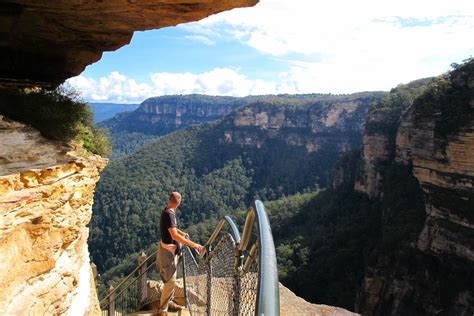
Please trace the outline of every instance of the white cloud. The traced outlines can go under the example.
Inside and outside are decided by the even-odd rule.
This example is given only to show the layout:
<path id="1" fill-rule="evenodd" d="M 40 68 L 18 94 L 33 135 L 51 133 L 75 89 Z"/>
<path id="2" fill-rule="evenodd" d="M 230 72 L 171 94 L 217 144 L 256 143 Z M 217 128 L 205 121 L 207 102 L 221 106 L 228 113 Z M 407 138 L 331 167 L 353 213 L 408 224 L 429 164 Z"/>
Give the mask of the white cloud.
<path id="1" fill-rule="evenodd" d="M 93 79 L 82 76 L 73 77 L 67 80 L 67 83 L 76 89 L 86 100 L 96 102 L 102 101 L 122 103 L 130 103 L 139 102 L 150 96 L 152 93 L 151 87 L 144 83 L 138 83 L 133 79 L 128 78 L 118 72 L 111 72 L 108 76 L 102 77 L 97 81 Z"/>
<path id="2" fill-rule="evenodd" d="M 81 93 L 84 99 L 92 102 L 96 101 L 124 103 L 129 103 L 140 102 L 149 97 L 176 94 L 198 94 L 240 96 L 277 93 L 280 90 L 277 84 L 264 82 L 263 80 L 251 80 L 234 69 L 226 68 L 217 68 L 211 71 L 196 74 L 192 73 L 169 73 L 165 72 L 159 73 L 155 73 L 150 75 L 151 84 L 143 83 L 139 83 L 117 72 L 112 72 L 107 76 L 96 80 L 82 76 L 73 77 L 66 82 L 72 86 Z"/>
<path id="3" fill-rule="evenodd" d="M 474 38 L 474 2 L 470 0 L 410 0 L 388 1 L 364 0 L 357 1 L 337 0 L 323 2 L 311 0 L 261 0 L 257 7 L 237 9 L 212 16 L 206 19 L 186 25 L 186 30 L 197 33 L 217 34 L 221 37 L 231 37 L 255 49 L 263 54 L 280 58 L 298 58 L 307 62 L 303 64 L 297 60 L 291 60 L 291 65 L 285 78 L 291 81 L 295 87 L 306 87 L 310 83 L 314 88 L 313 92 L 321 92 L 327 89 L 333 92 L 350 92 L 359 89 L 369 90 L 387 89 L 401 82 L 405 82 L 423 77 L 437 75 L 447 70 L 451 62 L 458 62 L 474 54 L 474 42 L 470 39 Z"/>
<path id="4" fill-rule="evenodd" d="M 185 38 L 193 41 L 202 43 L 210 46 L 215 44 L 215 42 L 211 40 L 207 37 L 202 35 L 188 35 L 190 36 L 185 36 Z"/>
<path id="5" fill-rule="evenodd" d="M 249 79 L 245 74 L 228 67 L 218 68 L 202 73 L 156 73 L 151 75 L 149 83 L 140 83 L 117 72 L 113 72 L 97 81 L 80 76 L 70 79 L 70 83 L 83 92 L 86 99 L 95 101 L 136 102 L 151 96 L 194 93 L 241 96 L 251 94 L 288 93 L 348 93 L 367 90 L 388 90 L 398 84 L 425 77 L 438 75 L 449 69 L 450 62 L 460 62 L 474 53 L 474 0 L 403 0 L 393 1 L 361 0 L 357 1 L 337 0 L 323 2 L 311 0 L 260 0 L 259 4 L 252 8 L 237 9 L 215 15 L 201 21 L 177 26 L 189 34 L 185 38 L 211 45 L 215 44 L 212 49 L 219 49 L 219 42 L 233 40 L 249 46 L 269 58 L 278 59 L 279 63 L 287 65 L 287 69 L 276 76 L 271 82 L 258 79 Z M 255 74 L 259 71 L 257 63 Z M 265 79 L 269 74 L 262 74 Z"/>

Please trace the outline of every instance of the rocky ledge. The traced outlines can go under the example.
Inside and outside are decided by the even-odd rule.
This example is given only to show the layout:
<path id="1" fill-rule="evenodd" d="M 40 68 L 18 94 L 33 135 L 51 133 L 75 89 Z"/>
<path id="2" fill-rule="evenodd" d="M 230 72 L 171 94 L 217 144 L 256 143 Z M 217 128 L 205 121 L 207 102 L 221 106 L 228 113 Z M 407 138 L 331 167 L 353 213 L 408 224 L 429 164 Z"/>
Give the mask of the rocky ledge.
<path id="1" fill-rule="evenodd" d="M 99 310 L 93 277 L 91 272 L 87 242 L 89 229 L 85 226 L 90 222 L 94 188 L 99 176 L 107 161 L 101 157 L 76 151 L 64 143 L 49 141 L 34 129 L 0 116 L 0 251 L 2 258 L 0 265 L 2 276 L 0 280 L 0 309 L 3 314 L 62 314 L 72 310 L 79 315 L 96 314 Z"/>

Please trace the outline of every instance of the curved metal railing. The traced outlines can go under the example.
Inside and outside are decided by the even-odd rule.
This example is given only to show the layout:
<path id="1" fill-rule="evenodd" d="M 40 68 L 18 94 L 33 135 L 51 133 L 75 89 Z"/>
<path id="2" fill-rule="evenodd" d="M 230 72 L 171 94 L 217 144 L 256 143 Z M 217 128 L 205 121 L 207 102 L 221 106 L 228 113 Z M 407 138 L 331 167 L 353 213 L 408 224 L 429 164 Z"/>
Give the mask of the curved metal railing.
<path id="1" fill-rule="evenodd" d="M 185 247 L 184 257 L 185 285 L 188 307 L 192 315 L 216 314 L 221 315 L 279 315 L 279 293 L 276 256 L 270 225 L 262 202 L 257 200 L 247 213 L 242 235 L 241 237 L 236 226 L 230 217 L 226 216 L 219 222 L 211 236 L 205 245 L 205 251 L 201 258 L 197 258 L 189 248 Z M 226 226 L 230 231 L 223 230 Z"/>
<path id="2" fill-rule="evenodd" d="M 147 257 L 144 253 L 140 254 L 138 258 L 138 266 L 115 287 L 110 287 L 106 296 L 99 302 L 103 315 L 112 315 L 132 313 L 141 309 L 141 308 L 149 303 L 148 287 L 146 282 L 149 279 L 154 277 L 149 274 L 156 274 L 154 270 L 157 252 L 156 251 Z"/>
<path id="3" fill-rule="evenodd" d="M 253 206 L 248 209 L 242 235 L 230 217 L 226 216 L 220 220 L 213 232 L 204 246 L 204 251 L 200 256 L 188 247 L 183 248 L 181 264 L 182 281 L 184 288 L 184 299 L 191 315 L 279 315 L 279 289 L 275 249 L 269 221 L 262 202 L 257 200 Z M 136 269 L 128 276 L 100 302 L 102 311 L 109 315 L 115 315 L 115 311 L 122 313 L 128 313 L 138 311 L 145 306 L 159 299 L 157 295 L 150 297 L 147 283 L 149 278 L 160 279 L 154 270 L 156 256 L 155 252 L 147 257 L 143 254 Z"/>

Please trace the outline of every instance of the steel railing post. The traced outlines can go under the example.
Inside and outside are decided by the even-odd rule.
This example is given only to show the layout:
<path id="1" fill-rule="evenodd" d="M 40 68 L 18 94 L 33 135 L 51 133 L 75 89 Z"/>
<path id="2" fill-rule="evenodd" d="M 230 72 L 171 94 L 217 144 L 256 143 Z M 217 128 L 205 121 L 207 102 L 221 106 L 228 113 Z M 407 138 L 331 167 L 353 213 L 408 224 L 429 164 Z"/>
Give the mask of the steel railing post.
<path id="1" fill-rule="evenodd" d="M 147 267 L 146 264 L 143 264 L 147 257 L 146 256 L 144 252 L 141 252 L 138 257 L 137 260 L 138 264 L 140 267 L 138 271 L 138 276 L 139 274 L 140 278 L 138 281 L 138 289 L 137 294 L 138 306 L 142 306 L 142 305 L 145 301 L 147 298 L 147 275 L 146 271 Z"/>
<path id="2" fill-rule="evenodd" d="M 108 312 L 108 316 L 114 316 L 115 312 L 115 296 L 114 287 L 111 285 L 108 290 L 109 296 L 109 301 L 108 306 L 109 304 Z"/>

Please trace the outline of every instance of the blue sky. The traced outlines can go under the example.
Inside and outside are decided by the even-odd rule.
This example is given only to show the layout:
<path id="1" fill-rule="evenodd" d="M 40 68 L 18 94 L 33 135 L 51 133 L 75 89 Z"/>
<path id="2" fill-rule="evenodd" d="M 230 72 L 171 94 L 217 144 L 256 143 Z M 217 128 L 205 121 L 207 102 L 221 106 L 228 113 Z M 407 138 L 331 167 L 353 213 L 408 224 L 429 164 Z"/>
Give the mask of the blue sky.
<path id="1" fill-rule="evenodd" d="M 438 75 L 448 70 L 451 62 L 460 62 L 474 54 L 474 0 L 429 1 L 421 0 L 415 1 L 335 0 L 325 3 L 312 0 L 262 0 L 255 7 L 232 10 L 215 15 L 200 21 L 156 30 L 135 33 L 130 44 L 112 52 L 106 52 L 100 61 L 87 67 L 81 75 L 67 80 L 89 101 L 131 103 L 140 102 L 149 97 L 167 94 L 201 93 L 205 94 L 242 96 L 250 94 L 289 93 L 348 93 L 371 90 L 388 90 L 398 84 L 424 77 Z"/>

